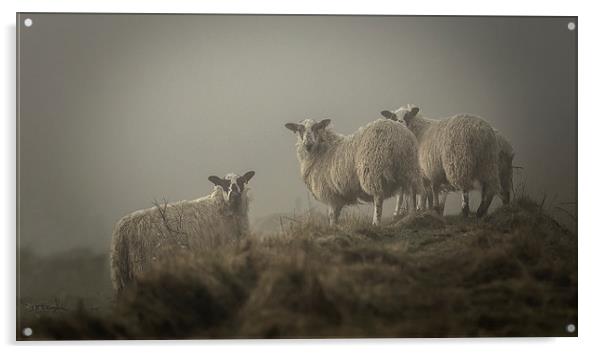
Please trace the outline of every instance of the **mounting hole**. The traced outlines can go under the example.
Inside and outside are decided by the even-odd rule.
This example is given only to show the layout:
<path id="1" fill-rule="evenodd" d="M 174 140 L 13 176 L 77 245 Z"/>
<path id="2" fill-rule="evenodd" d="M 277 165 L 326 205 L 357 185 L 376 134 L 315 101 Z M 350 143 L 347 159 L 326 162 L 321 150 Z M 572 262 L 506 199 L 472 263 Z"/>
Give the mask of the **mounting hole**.
<path id="1" fill-rule="evenodd" d="M 571 31 L 575 30 L 576 26 L 577 25 L 573 22 L 569 22 L 567 26 L 569 28 L 567 29 Z"/>
<path id="2" fill-rule="evenodd" d="M 576 326 L 573 324 L 568 324 L 566 327 L 566 331 L 569 333 L 574 333 L 576 329 Z"/>
<path id="3" fill-rule="evenodd" d="M 22 330 L 23 335 L 28 337 L 32 335 L 33 334 L 33 330 L 31 328 L 27 327 Z"/>
<path id="4" fill-rule="evenodd" d="M 26 18 L 24 21 L 24 25 L 27 27 L 31 27 L 33 23 L 32 19 L 30 18 Z"/>

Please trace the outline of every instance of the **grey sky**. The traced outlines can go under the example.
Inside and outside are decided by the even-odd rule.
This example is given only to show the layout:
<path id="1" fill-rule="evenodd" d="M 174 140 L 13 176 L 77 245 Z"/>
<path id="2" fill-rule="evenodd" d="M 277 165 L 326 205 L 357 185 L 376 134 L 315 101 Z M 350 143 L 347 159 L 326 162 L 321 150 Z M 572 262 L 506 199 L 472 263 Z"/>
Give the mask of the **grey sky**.
<path id="1" fill-rule="evenodd" d="M 520 165 L 530 193 L 539 197 L 544 192 L 562 202 L 576 202 L 576 32 L 566 29 L 571 18 L 299 16 L 148 15 L 105 15 L 21 14 L 19 23 L 21 243 L 44 253 L 83 246 L 107 250 L 113 225 L 125 213 L 150 206 L 154 199 L 181 200 L 207 195 L 212 187 L 207 176 L 254 169 L 252 217 L 293 209 L 300 199 L 306 204 L 306 190 L 300 178 L 294 148 L 295 138 L 282 124 L 307 118 L 332 118 L 334 129 L 345 134 L 378 117 L 380 111 L 411 102 L 420 106 L 424 115 L 435 118 L 466 112 L 483 116 L 510 139 L 516 151 L 515 164 Z M 449 198 L 448 211 L 457 212 L 457 198 Z M 21 25 L 26 17 L 34 19 L 32 28 Z"/>

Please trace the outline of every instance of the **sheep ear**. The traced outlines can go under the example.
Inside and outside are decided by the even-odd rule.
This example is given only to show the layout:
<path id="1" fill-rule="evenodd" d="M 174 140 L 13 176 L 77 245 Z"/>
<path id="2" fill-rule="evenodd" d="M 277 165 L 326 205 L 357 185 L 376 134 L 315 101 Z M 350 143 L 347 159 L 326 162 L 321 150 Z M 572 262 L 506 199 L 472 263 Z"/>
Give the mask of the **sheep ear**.
<path id="1" fill-rule="evenodd" d="M 255 171 L 249 171 L 246 173 L 241 177 L 244 182 L 244 183 L 248 183 L 253 176 L 255 175 Z"/>
<path id="2" fill-rule="evenodd" d="M 315 130 L 327 128 L 326 127 L 330 124 L 331 120 L 329 119 L 324 119 L 315 125 L 314 128 Z"/>
<path id="3" fill-rule="evenodd" d="M 222 188 L 227 188 L 228 186 L 228 182 L 225 180 L 219 177 L 215 176 L 211 176 L 207 179 L 214 184 L 214 185 L 224 187 Z"/>
<path id="4" fill-rule="evenodd" d="M 299 124 L 293 123 L 286 123 L 285 126 L 288 129 L 294 132 L 297 132 L 302 130 L 303 128 L 303 126 Z"/>
<path id="5" fill-rule="evenodd" d="M 396 114 L 392 112 L 387 110 L 383 110 L 382 112 L 381 110 L 381 115 L 386 118 L 391 120 L 398 121 L 397 116 Z"/>

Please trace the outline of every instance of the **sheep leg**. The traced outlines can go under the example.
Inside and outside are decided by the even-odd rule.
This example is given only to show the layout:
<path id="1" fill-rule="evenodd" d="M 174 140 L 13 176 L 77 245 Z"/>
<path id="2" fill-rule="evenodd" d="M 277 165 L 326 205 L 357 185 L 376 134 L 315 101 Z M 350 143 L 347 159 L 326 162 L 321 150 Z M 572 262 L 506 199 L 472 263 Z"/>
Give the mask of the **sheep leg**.
<path id="1" fill-rule="evenodd" d="M 427 198 L 426 193 L 422 193 L 418 202 L 417 209 L 419 210 L 423 210 L 427 208 Z"/>
<path id="2" fill-rule="evenodd" d="M 417 209 L 417 197 L 416 190 L 417 189 L 413 188 L 411 190 L 410 200 L 408 200 L 409 205 L 408 208 L 410 214 L 415 214 Z"/>
<path id="3" fill-rule="evenodd" d="M 432 191 L 432 195 L 431 196 L 433 203 L 433 207 L 436 212 L 440 214 L 441 214 L 441 212 L 439 202 L 439 187 L 435 184 L 433 183 L 431 187 Z"/>
<path id="4" fill-rule="evenodd" d="M 470 211 L 469 202 L 469 191 L 467 190 L 463 190 L 462 197 L 462 214 L 464 217 L 468 217 Z"/>
<path id="5" fill-rule="evenodd" d="M 374 196 L 374 207 L 373 224 L 376 225 L 380 225 L 382 214 L 383 202 L 383 198 L 380 196 Z"/>
<path id="6" fill-rule="evenodd" d="M 448 191 L 444 191 L 440 194 L 442 194 L 441 201 L 440 199 L 441 214 L 444 214 L 444 209 L 446 204 L 446 200 L 449 193 Z"/>
<path id="7" fill-rule="evenodd" d="M 334 206 L 330 206 L 329 209 L 328 213 L 330 226 L 334 226 L 339 223 L 338 222 L 339 217 L 342 209 L 342 206 L 336 205 Z"/>
<path id="8" fill-rule="evenodd" d="M 489 207 L 492 201 L 494 196 L 493 194 L 489 192 L 489 189 L 487 185 L 483 183 L 482 186 L 481 199 L 481 203 L 478 209 L 476 214 L 477 218 L 479 218 L 483 216 L 487 213 Z"/>
<path id="9" fill-rule="evenodd" d="M 501 200 L 502 198 L 503 205 L 508 205 L 510 201 L 510 191 L 508 190 L 504 190 L 501 194 Z"/>
<path id="10" fill-rule="evenodd" d="M 433 193 L 430 187 L 428 188 L 426 188 L 426 190 L 424 193 L 425 204 L 424 207 L 425 210 L 429 209 L 433 209 Z"/>
<path id="11" fill-rule="evenodd" d="M 400 188 L 398 193 L 397 198 L 396 207 L 394 212 L 394 216 L 398 216 L 402 215 L 403 205 L 404 199 L 403 188 Z"/>

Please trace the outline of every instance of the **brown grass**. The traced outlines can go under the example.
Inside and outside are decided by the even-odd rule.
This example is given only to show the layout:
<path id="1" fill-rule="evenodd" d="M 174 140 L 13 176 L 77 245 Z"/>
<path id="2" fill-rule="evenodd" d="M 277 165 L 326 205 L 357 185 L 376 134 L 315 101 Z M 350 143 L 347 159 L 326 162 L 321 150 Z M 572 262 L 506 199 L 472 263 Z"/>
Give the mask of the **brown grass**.
<path id="1" fill-rule="evenodd" d="M 577 324 L 577 237 L 543 212 L 537 203 L 523 198 L 496 211 L 483 221 L 453 217 L 440 218 L 427 214 L 405 218 L 381 227 L 372 227 L 366 217 L 356 215 L 343 220 L 341 227 L 331 228 L 321 215 L 314 213 L 288 224 L 287 229 L 273 235 L 256 235 L 238 243 L 195 254 L 182 254 L 164 262 L 115 303 L 113 310 L 106 314 L 95 314 L 82 307 L 74 311 L 48 316 L 19 324 L 34 327 L 33 339 L 188 338 L 297 338 L 517 336 L 567 336 L 566 324 Z"/>

